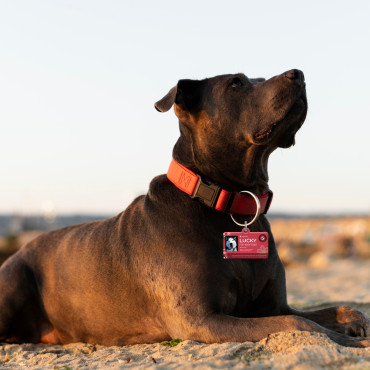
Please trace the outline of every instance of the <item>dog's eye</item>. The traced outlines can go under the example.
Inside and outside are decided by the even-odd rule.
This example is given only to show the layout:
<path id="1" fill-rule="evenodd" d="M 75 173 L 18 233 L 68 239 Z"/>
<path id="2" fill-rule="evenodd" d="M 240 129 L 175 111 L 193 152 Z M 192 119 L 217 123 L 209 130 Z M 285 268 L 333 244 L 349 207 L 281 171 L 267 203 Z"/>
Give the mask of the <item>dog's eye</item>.
<path id="1" fill-rule="evenodd" d="M 232 88 L 238 87 L 242 85 L 242 82 L 240 78 L 236 77 L 232 80 L 231 85 Z"/>

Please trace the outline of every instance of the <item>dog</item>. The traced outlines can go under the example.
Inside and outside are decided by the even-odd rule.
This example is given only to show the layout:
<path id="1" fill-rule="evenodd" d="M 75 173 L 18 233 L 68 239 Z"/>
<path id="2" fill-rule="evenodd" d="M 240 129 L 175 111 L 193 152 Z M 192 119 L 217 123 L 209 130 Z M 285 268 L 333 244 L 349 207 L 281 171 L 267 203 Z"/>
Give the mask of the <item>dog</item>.
<path id="1" fill-rule="evenodd" d="M 228 251 L 237 251 L 237 244 L 234 238 L 230 237 L 231 238 L 228 238 L 226 242 L 226 246 L 225 250 Z"/>
<path id="2" fill-rule="evenodd" d="M 225 231 L 241 231 L 229 215 L 234 215 L 239 221 L 250 220 L 258 209 L 251 196 L 239 192 L 247 190 L 258 196 L 261 203 L 261 213 L 266 213 L 271 199 L 268 183 L 267 165 L 269 156 L 276 148 L 287 148 L 295 144 L 295 134 L 306 119 L 307 105 L 304 75 L 301 71 L 294 69 L 266 80 L 249 78 L 242 74 L 224 75 L 202 80 L 180 80 L 155 106 L 158 111 L 166 112 L 173 106 L 180 125 L 180 136 L 173 149 L 173 157 L 168 175 L 160 175 L 151 181 L 148 193 L 135 199 L 123 213 L 109 219 L 70 226 L 43 234 L 24 246 L 6 261 L 0 270 L 0 337 L 2 341 L 58 344 L 84 342 L 107 345 L 120 345 L 157 342 L 174 338 L 190 339 L 208 343 L 258 341 L 275 332 L 297 330 L 321 332 L 344 346 L 369 347 L 370 320 L 366 315 L 345 306 L 307 312 L 293 309 L 287 303 L 284 267 L 280 261 L 266 216 L 262 214 L 250 227 L 250 232 L 268 232 L 268 259 L 222 259 L 222 236 Z"/>

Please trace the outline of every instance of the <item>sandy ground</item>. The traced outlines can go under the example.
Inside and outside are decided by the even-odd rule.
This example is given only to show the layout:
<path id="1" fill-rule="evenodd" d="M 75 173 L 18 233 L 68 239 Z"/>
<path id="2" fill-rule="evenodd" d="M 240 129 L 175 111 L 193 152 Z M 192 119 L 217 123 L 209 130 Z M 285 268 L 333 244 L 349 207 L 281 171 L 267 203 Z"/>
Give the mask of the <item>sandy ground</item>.
<path id="1" fill-rule="evenodd" d="M 331 301 L 347 301 L 364 302 L 370 304 L 370 260 L 361 261 L 359 260 L 344 259 L 330 261 L 326 269 L 320 269 L 308 268 L 304 265 L 293 266 L 286 269 L 286 273 L 288 300 L 289 304 L 312 304 Z"/>
<path id="2" fill-rule="evenodd" d="M 303 370 L 324 368 L 333 369 L 370 369 L 370 348 L 358 349 L 339 346 L 322 334 L 303 332 L 290 332 L 271 335 L 258 343 L 228 343 L 207 345 L 202 343 L 186 340 L 172 348 L 158 344 L 150 344 L 115 347 L 94 346 L 81 343 L 63 346 L 54 346 L 27 344 L 20 345 L 0 344 L 0 358 L 3 362 L 0 366 L 6 368 L 59 369 L 124 368 L 131 367 L 164 369 L 171 368 L 194 368 L 199 369 L 222 368 L 283 369 Z M 287 271 L 288 301 L 298 306 L 323 307 L 333 305 L 333 301 L 345 303 L 370 315 L 370 261 L 355 261 L 347 259 L 330 263 L 326 269 L 312 269 L 303 265 L 291 267 Z"/>

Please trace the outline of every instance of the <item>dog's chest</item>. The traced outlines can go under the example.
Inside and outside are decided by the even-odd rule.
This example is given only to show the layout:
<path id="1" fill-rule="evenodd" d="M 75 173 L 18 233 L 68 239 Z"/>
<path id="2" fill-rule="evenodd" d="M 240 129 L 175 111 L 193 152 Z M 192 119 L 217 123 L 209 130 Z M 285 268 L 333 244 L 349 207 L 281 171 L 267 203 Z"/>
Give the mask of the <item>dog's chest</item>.
<path id="1" fill-rule="evenodd" d="M 266 261 L 258 260 L 234 260 L 228 262 L 231 269 L 231 277 L 229 281 L 229 288 L 225 295 L 226 299 L 223 302 L 222 312 L 241 317 L 248 316 L 248 314 L 254 310 L 255 302 L 258 301 L 269 281 L 270 274 L 266 274 L 266 269 L 270 268 L 266 265 Z"/>

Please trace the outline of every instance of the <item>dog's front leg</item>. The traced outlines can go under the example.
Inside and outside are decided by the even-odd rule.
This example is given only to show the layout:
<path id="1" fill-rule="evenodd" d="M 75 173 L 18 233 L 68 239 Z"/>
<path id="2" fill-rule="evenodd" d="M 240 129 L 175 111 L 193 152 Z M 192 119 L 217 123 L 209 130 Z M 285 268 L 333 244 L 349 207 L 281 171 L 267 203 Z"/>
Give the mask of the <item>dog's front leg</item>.
<path id="1" fill-rule="evenodd" d="M 354 338 L 325 328 L 305 318 L 294 315 L 277 316 L 257 318 L 238 318 L 221 314 L 211 314 L 201 318 L 190 320 L 182 320 L 175 325 L 172 324 L 169 332 L 172 338 L 179 337 L 183 339 L 199 340 L 207 343 L 232 342 L 241 342 L 250 341 L 255 342 L 259 341 L 273 333 L 298 330 L 302 331 L 319 332 L 327 334 L 331 339 L 340 344 L 345 346 L 360 347 L 370 347 L 370 340 L 361 338 Z"/>
<path id="2" fill-rule="evenodd" d="M 310 320 L 324 327 L 335 331 L 341 333 L 356 337 L 357 336 L 365 337 L 370 335 L 370 320 L 369 316 L 347 306 L 339 306 L 312 311 L 299 311 L 289 307 L 289 314 L 296 315 Z"/>

